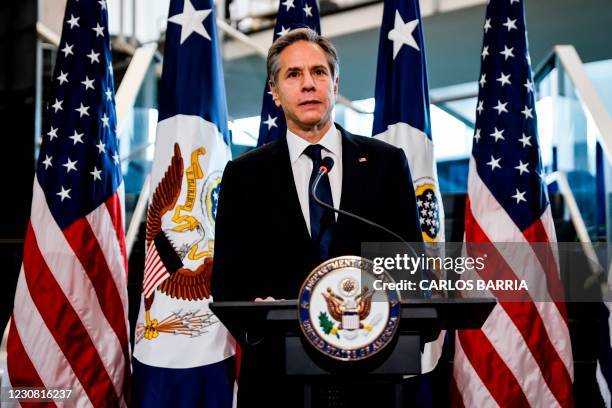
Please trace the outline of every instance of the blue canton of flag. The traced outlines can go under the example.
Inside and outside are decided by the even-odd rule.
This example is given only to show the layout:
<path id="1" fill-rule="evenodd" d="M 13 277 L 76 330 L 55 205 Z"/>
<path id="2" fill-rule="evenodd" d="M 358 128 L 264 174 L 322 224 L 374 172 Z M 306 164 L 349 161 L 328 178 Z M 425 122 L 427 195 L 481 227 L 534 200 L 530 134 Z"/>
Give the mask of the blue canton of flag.
<path id="1" fill-rule="evenodd" d="M 107 30 L 106 13 L 92 13 L 80 9 L 86 7 L 70 0 L 65 14 L 72 17 L 67 20 L 56 64 L 52 94 L 38 162 L 37 177 L 44 191 L 50 209 L 62 229 L 95 209 L 113 194 L 122 182 L 116 133 L 116 120 L 109 35 Z"/>
<path id="2" fill-rule="evenodd" d="M 274 30 L 273 41 L 275 41 L 281 36 L 296 28 L 308 27 L 320 34 L 320 20 L 318 6 L 316 0 L 285 0 L 279 3 L 279 9 Z M 274 102 L 267 81 L 264 90 L 258 141 L 258 146 L 260 146 L 284 136 L 286 131 L 286 124 L 284 114 L 281 108 L 277 107 Z"/>
<path id="3" fill-rule="evenodd" d="M 171 0 L 170 5 L 164 60 L 159 97 L 160 109 L 154 160 L 151 175 L 151 195 L 147 214 L 146 251 L 142 301 L 137 325 L 134 355 L 134 396 L 137 406 L 172 406 L 179 399 L 182 406 L 232 407 L 234 391 L 234 363 L 235 343 L 223 325 L 209 309 L 212 298 L 210 288 L 214 242 L 216 211 L 222 172 L 230 156 L 230 139 L 221 55 L 219 50 L 214 3 L 210 0 Z"/>
<path id="4" fill-rule="evenodd" d="M 521 230 L 533 224 L 542 215 L 548 204 L 545 187 L 541 178 L 541 165 L 537 135 L 537 128 L 534 93 L 526 33 L 521 4 L 516 7 L 488 7 L 484 28 L 484 40 L 481 55 L 481 67 L 475 131 L 472 153 L 474 157 L 478 174 L 494 196 Z M 499 179 L 510 181 L 500 184 Z"/>

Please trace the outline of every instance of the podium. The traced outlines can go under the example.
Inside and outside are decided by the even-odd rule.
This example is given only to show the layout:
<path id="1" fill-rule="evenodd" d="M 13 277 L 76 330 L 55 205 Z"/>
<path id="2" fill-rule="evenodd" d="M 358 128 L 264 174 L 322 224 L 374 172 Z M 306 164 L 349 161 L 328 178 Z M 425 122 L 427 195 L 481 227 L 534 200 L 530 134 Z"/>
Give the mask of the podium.
<path id="1" fill-rule="evenodd" d="M 421 373 L 421 351 L 425 343 L 434 340 L 442 329 L 479 329 L 497 302 L 493 299 L 409 299 L 401 301 L 401 311 L 399 328 L 395 340 L 376 355 L 362 361 L 341 361 L 335 360 L 320 353 L 303 338 L 298 320 L 297 300 L 289 300 L 262 302 L 239 301 L 227 302 L 213 302 L 209 307 L 223 323 L 238 342 L 245 347 L 254 347 L 265 337 L 274 337 L 283 340 L 284 350 L 279 350 L 284 356 L 284 375 L 301 379 L 304 384 L 304 407 L 311 407 L 311 386 L 316 383 L 352 380 L 365 380 L 395 384 L 395 407 L 401 407 L 403 397 L 401 384 L 404 376 Z"/>

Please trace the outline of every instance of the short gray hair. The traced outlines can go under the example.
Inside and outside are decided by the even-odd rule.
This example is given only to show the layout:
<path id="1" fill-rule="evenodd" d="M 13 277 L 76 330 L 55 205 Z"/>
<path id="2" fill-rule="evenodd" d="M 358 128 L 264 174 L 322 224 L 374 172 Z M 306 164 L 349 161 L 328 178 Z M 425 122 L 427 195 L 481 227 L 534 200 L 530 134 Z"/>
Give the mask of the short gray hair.
<path id="1" fill-rule="evenodd" d="M 283 50 L 294 43 L 301 41 L 305 41 L 313 43 L 321 47 L 325 54 L 334 81 L 339 75 L 339 59 L 335 47 L 327 38 L 320 35 L 310 28 L 298 28 L 280 37 L 273 43 L 268 52 L 267 59 L 267 73 L 269 81 L 275 84 L 278 78 L 278 74 L 280 70 L 280 55 Z"/>

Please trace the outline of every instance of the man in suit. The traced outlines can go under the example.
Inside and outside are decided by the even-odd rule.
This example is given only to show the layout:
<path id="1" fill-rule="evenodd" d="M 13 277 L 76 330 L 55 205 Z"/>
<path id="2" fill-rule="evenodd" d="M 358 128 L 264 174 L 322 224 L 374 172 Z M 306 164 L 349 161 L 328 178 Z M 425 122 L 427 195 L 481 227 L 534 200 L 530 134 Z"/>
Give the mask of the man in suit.
<path id="1" fill-rule="evenodd" d="M 317 192 L 323 201 L 376 222 L 400 235 L 408 242 L 422 241 L 413 187 L 406 157 L 402 150 L 381 141 L 351 134 L 332 122 L 332 111 L 338 91 L 338 60 L 335 48 L 328 40 L 309 29 L 297 29 L 277 39 L 270 49 L 267 61 L 268 76 L 275 103 L 283 109 L 288 127 L 286 136 L 250 152 L 228 163 L 224 171 L 216 221 L 212 290 L 215 301 L 269 299 L 295 299 L 303 282 L 312 269 L 324 260 L 343 255 L 360 255 L 362 242 L 398 241 L 387 233 L 344 215 L 337 215 L 317 204 L 309 194 L 309 188 L 323 158 L 330 157 L 335 161 L 332 170 L 320 182 Z M 255 407 L 258 395 L 269 405 L 274 402 L 263 390 L 272 385 L 280 405 L 289 406 L 286 401 L 296 390 L 279 384 L 273 372 L 282 370 L 282 361 L 271 352 L 275 345 L 261 345 L 260 351 L 244 350 L 238 403 Z"/>

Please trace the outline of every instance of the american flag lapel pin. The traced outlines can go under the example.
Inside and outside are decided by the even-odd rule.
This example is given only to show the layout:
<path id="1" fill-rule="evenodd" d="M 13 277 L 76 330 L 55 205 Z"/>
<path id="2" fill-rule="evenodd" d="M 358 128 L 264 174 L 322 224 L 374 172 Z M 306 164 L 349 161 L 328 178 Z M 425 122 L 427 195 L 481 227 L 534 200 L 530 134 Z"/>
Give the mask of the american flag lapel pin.
<path id="1" fill-rule="evenodd" d="M 367 162 L 367 158 L 365 157 L 360 157 L 359 159 L 358 157 L 358 161 L 359 163 L 363 163 Z"/>

